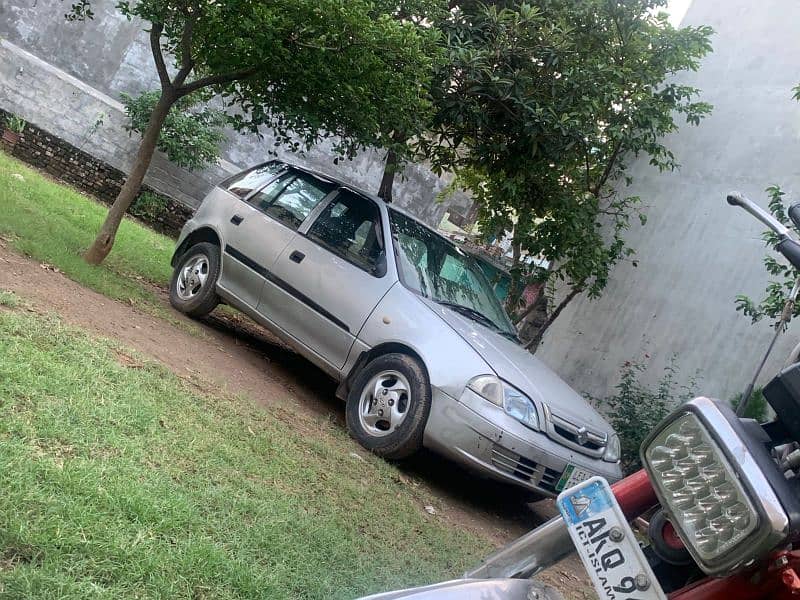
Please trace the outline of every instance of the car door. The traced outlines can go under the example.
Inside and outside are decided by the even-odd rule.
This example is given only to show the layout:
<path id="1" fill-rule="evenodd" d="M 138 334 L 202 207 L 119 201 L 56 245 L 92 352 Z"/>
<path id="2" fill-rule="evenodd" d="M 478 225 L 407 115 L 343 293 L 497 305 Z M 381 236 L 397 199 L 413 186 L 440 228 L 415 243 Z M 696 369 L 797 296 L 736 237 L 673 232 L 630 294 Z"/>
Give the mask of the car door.
<path id="1" fill-rule="evenodd" d="M 245 176 L 243 181 L 234 182 L 229 185 L 229 191 L 238 195 L 244 194 L 243 201 L 232 204 L 222 219 L 224 230 L 223 267 L 219 285 L 246 305 L 257 308 L 263 286 L 277 258 L 294 236 L 299 226 L 317 205 L 336 188 L 333 184 L 298 170 L 282 165 L 274 169 L 270 176 L 255 172 Z"/>
<path id="2" fill-rule="evenodd" d="M 282 252 L 273 268 L 274 274 L 281 282 L 277 285 L 265 285 L 259 310 L 328 363 L 338 369 L 342 367 L 358 332 L 374 308 L 392 285 L 391 277 L 387 276 L 386 243 L 379 205 L 372 200 L 346 189 L 340 189 L 310 224 L 304 227 Z"/>

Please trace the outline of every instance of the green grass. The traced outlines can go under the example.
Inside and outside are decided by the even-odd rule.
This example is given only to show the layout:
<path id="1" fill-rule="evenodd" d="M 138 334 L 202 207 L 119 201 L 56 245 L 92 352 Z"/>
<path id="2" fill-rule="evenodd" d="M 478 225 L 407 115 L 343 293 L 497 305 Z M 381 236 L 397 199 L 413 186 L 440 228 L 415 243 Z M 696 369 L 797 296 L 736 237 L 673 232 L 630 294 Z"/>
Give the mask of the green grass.
<path id="1" fill-rule="evenodd" d="M 0 290 L 0 306 L 4 306 L 10 308 L 16 308 L 19 304 L 19 297 L 11 291 L 4 290 Z"/>
<path id="2" fill-rule="evenodd" d="M 124 301 L 151 314 L 175 321 L 154 292 L 152 285 L 166 286 L 171 274 L 170 260 L 174 246 L 174 241 L 149 229 L 130 219 L 125 219 L 121 226 L 112 252 L 103 264 L 97 267 L 89 265 L 82 259 L 82 253 L 88 248 L 106 215 L 107 208 L 67 187 L 53 182 L 0 151 L 0 235 L 7 239 L 13 248 L 42 262 L 55 266 L 71 279 L 113 299 Z"/>
<path id="3" fill-rule="evenodd" d="M 400 483 L 395 468 L 372 456 L 360 461 L 349 456 L 354 447 L 339 427 L 284 411 L 272 413 L 235 398 L 198 392 L 158 365 L 50 319 L 4 310 L 0 315 L 0 597 L 46 598 L 344 598 L 457 575 L 488 550 L 487 541 L 448 527 L 419 509 L 427 500 Z"/>

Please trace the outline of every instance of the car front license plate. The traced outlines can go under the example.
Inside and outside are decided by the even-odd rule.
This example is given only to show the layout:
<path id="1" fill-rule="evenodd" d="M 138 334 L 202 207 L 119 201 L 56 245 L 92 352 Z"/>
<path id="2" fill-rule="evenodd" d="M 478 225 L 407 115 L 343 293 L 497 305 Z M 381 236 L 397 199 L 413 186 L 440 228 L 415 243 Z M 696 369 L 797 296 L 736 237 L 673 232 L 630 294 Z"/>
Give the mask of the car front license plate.
<path id="1" fill-rule="evenodd" d="M 590 478 L 592 476 L 589 472 L 570 464 L 568 464 L 562 475 L 556 485 L 556 491 L 560 492 L 566 489 L 568 489 Z"/>
<path id="2" fill-rule="evenodd" d="M 630 600 L 667 600 L 606 480 L 599 477 L 593 477 L 562 492 L 557 499 L 557 505 L 567 525 L 571 537 L 601 599 Z"/>

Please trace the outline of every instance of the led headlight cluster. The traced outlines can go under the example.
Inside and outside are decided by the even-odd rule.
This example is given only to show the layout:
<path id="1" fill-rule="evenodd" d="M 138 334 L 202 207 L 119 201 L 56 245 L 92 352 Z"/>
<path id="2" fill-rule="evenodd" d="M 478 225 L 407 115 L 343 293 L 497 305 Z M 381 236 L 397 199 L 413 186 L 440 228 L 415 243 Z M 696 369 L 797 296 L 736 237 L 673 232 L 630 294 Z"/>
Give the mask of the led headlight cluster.
<path id="1" fill-rule="evenodd" d="M 701 568 L 710 574 L 722 574 L 759 557 L 759 552 L 772 549 L 786 535 L 787 517 L 778 499 L 753 455 L 738 421 L 726 407 L 706 398 L 698 398 L 685 405 L 665 421 L 660 429 L 650 435 L 642 447 L 642 458 L 658 497 L 685 544 Z"/>
<path id="2" fill-rule="evenodd" d="M 649 463 L 660 482 L 672 516 L 682 523 L 686 535 L 701 556 L 707 560 L 723 553 L 747 537 L 757 525 L 757 514 L 726 458 L 693 414 L 687 413 L 670 423 L 652 442 L 646 452 Z"/>

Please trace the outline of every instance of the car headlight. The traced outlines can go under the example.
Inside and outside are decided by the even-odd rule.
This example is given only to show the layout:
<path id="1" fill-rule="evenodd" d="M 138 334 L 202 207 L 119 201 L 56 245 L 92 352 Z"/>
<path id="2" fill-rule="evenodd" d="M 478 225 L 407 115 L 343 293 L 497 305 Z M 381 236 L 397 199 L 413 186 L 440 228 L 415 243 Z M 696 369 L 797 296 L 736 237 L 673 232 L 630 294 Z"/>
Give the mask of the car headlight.
<path id="1" fill-rule="evenodd" d="M 616 463 L 621 459 L 621 443 L 617 434 L 611 434 L 608 439 L 605 451 L 604 450 L 603 460 L 607 462 Z"/>
<path id="2" fill-rule="evenodd" d="M 493 375 L 483 375 L 474 378 L 469 382 L 467 387 L 485 399 L 503 408 L 506 413 L 530 428 L 538 431 L 539 427 L 538 414 L 532 401 L 523 393 Z"/>
<path id="3" fill-rule="evenodd" d="M 699 566 L 709 575 L 720 575 L 734 570 L 772 550 L 787 537 L 789 519 L 774 487 L 786 482 L 764 447 L 763 439 L 756 439 L 726 405 L 706 398 L 698 398 L 681 407 L 664 421 L 642 444 L 641 457 L 659 499 L 687 548 Z"/>

